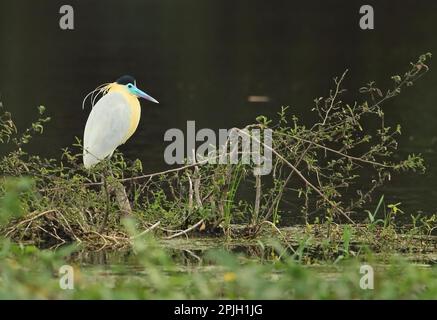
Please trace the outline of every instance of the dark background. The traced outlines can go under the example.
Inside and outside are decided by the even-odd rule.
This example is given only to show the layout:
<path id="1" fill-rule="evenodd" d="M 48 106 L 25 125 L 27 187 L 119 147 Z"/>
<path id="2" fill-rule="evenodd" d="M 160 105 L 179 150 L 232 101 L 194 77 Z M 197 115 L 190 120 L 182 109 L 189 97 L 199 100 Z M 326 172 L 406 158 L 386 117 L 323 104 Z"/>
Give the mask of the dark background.
<path id="1" fill-rule="evenodd" d="M 207 127 L 215 129 L 242 125 L 252 122 L 257 114 L 275 115 L 281 105 L 290 105 L 297 114 L 309 120 L 314 98 L 327 94 L 334 76 L 341 74 L 346 68 L 350 70 L 346 84 L 352 93 L 369 80 L 376 80 L 381 86 L 388 85 L 390 76 L 405 72 L 409 62 L 428 51 L 437 54 L 437 1 L 328 1 L 202 0 L 58 1 L 2 0 L 0 4 L 0 92 L 3 103 L 14 115 L 20 127 L 26 127 L 37 115 L 36 106 L 44 104 L 53 120 L 47 127 L 44 135 L 33 142 L 29 150 L 45 156 L 59 157 L 61 148 L 72 145 L 75 136 L 81 137 L 89 110 L 81 110 L 82 98 L 99 84 L 113 81 L 124 73 L 136 76 L 138 86 L 160 101 L 159 105 L 142 102 L 142 117 L 138 131 L 121 149 L 128 157 L 141 159 L 147 172 L 166 168 L 163 158 L 165 130 L 175 127 L 185 130 L 186 120 L 196 120 L 197 128 Z M 429 213 L 435 212 L 437 193 L 437 147 L 436 70 L 431 70 L 420 82 L 384 107 L 391 124 L 401 123 L 403 130 L 400 153 L 422 153 L 428 164 L 427 174 L 420 176 L 410 174 L 397 176 L 383 191 L 388 202 L 403 202 L 401 207 L 412 213 L 422 210 Z M 75 31 L 64 31 L 59 28 L 59 8 L 64 4 L 72 5 L 75 10 Z M 375 11 L 375 30 L 364 31 L 359 28 L 359 7 L 371 3 Z M 270 97 L 269 103 L 249 103 L 249 95 L 264 95 Z"/>

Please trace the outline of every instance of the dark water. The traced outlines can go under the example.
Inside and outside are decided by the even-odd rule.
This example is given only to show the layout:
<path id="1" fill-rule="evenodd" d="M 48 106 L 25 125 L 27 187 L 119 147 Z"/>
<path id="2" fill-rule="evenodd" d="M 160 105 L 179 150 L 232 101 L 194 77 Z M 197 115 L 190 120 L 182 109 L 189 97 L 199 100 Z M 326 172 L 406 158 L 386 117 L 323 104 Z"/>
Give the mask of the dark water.
<path id="1" fill-rule="evenodd" d="M 360 1 L 271 1 L 183 0 L 116 1 L 108 0 L 84 1 L 67 1 L 75 10 L 75 31 L 61 31 L 58 25 L 60 1 L 13 0 L 0 2 L 0 91 L 3 104 L 13 112 L 20 126 L 25 127 L 36 115 L 36 105 L 45 105 L 53 120 L 42 137 L 35 140 L 31 151 L 57 158 L 61 148 L 71 145 L 75 136 L 81 136 L 89 110 L 82 111 L 81 102 L 86 93 L 101 83 L 113 81 L 122 74 L 134 74 L 139 86 L 160 101 L 160 105 L 143 104 L 142 117 L 138 131 L 128 143 L 120 148 L 129 156 L 141 158 L 147 172 L 165 168 L 163 152 L 166 145 L 163 141 L 164 131 L 173 127 L 185 129 L 186 120 L 195 120 L 198 128 L 226 128 L 248 124 L 259 114 L 274 115 L 281 105 L 289 105 L 304 118 L 309 116 L 313 98 L 326 94 L 334 76 L 350 68 L 347 86 L 353 91 L 371 79 L 385 85 L 391 75 L 404 72 L 409 62 L 428 51 L 437 54 L 437 1 L 379 1 L 375 4 L 375 31 L 362 31 L 358 26 Z M 416 85 L 385 106 L 389 122 L 402 124 L 401 153 L 422 153 L 428 163 L 428 172 L 423 176 L 409 175 L 398 176 L 382 191 L 389 202 L 401 202 L 407 211 L 435 213 L 437 193 L 437 145 L 436 70 L 432 71 Z M 247 97 L 252 95 L 264 95 L 271 98 L 268 103 L 249 103 Z"/>

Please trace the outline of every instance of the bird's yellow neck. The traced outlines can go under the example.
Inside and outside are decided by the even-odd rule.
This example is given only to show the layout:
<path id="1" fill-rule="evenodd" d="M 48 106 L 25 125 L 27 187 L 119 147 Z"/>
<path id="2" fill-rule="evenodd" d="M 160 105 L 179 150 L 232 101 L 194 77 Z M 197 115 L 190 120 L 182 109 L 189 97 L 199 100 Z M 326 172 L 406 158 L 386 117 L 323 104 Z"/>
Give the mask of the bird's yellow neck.
<path id="1" fill-rule="evenodd" d="M 129 92 L 126 86 L 115 83 L 112 83 L 107 86 L 105 91 L 108 93 L 113 92 L 117 92 L 123 95 L 126 100 L 131 111 L 131 121 L 129 130 L 124 140 L 124 142 L 132 136 L 136 130 L 138 126 L 140 119 L 141 113 L 141 109 L 139 101 L 137 97 Z"/>

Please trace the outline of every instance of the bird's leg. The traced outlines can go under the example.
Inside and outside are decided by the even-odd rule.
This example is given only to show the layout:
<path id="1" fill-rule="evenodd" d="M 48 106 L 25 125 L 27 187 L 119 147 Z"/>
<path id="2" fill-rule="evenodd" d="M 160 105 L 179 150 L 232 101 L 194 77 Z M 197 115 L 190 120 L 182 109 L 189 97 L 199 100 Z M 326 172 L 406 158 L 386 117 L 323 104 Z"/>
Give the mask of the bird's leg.
<path id="1" fill-rule="evenodd" d="M 132 213 L 132 209 L 124 186 L 120 183 L 118 183 L 115 188 L 115 195 L 121 212 L 122 216 L 128 216 Z"/>
<path id="2" fill-rule="evenodd" d="M 103 184 L 106 197 L 106 209 L 104 217 L 102 223 L 100 227 L 99 232 L 102 232 L 106 226 L 110 210 L 110 194 L 107 181 L 107 174 L 108 176 L 107 166 L 106 166 L 103 171 Z"/>
<path id="3" fill-rule="evenodd" d="M 121 213 L 122 216 L 127 217 L 132 214 L 132 210 L 126 190 L 123 184 L 119 182 L 115 181 L 114 184 L 109 186 L 110 194 L 114 194 L 117 202 L 119 206 Z M 109 168 L 110 176 L 113 177 L 113 173 L 112 168 L 110 165 Z M 110 158 L 112 155 L 108 158 L 108 161 L 110 161 Z"/>

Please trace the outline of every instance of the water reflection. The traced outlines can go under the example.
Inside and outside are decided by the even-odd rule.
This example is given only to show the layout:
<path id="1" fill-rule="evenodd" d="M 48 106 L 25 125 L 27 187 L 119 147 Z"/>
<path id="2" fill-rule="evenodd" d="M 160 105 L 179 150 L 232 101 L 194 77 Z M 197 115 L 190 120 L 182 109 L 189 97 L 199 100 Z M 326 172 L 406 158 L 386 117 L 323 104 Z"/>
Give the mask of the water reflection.
<path id="1" fill-rule="evenodd" d="M 179 242 L 163 244 L 166 248 L 166 252 L 170 256 L 173 263 L 182 269 L 193 268 L 203 268 L 215 266 L 216 264 L 211 257 L 214 256 L 214 250 L 225 250 L 238 256 L 241 263 L 247 262 L 251 260 L 260 263 L 269 263 L 277 261 L 286 255 L 291 256 L 299 251 L 299 244 L 293 244 L 288 247 L 284 247 L 285 251 L 281 253 L 271 245 L 261 245 L 258 243 L 243 243 L 240 241 L 225 243 L 219 240 L 215 240 L 201 239 L 202 245 L 193 244 L 196 240 L 184 242 L 188 248 L 184 248 Z M 106 270 L 117 270 L 117 266 L 124 267 L 124 272 L 140 272 L 144 269 L 138 261 L 134 253 L 131 249 L 121 250 L 115 250 L 107 249 L 94 251 L 90 250 L 78 251 L 69 258 L 69 262 L 80 264 L 83 268 L 91 268 L 99 266 Z M 303 261 L 309 264 L 317 264 L 322 261 L 339 261 L 345 253 L 341 250 L 335 251 L 333 246 L 330 250 L 320 245 L 308 247 L 303 252 Z M 414 252 L 407 250 L 401 254 L 406 259 L 414 263 L 430 265 L 435 265 L 437 262 L 437 257 L 435 253 L 431 252 Z M 351 243 L 349 249 L 349 254 L 352 256 L 362 251 L 359 243 Z M 384 253 L 379 254 L 375 253 L 376 259 L 380 259 L 383 264 L 387 257 Z"/>

